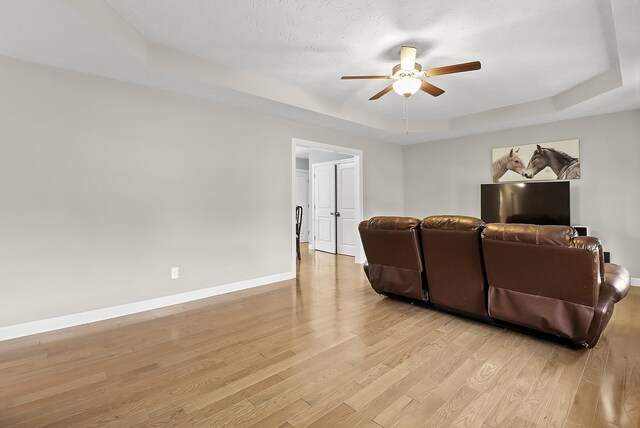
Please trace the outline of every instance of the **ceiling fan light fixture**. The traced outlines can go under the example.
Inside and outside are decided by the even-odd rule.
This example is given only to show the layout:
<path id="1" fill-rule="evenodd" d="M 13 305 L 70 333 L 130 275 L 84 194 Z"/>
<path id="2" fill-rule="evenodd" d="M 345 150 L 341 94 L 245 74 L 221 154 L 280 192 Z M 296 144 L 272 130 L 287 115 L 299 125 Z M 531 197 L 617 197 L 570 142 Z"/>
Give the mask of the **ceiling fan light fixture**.
<path id="1" fill-rule="evenodd" d="M 393 83 L 393 88 L 396 93 L 404 97 L 408 97 L 416 93 L 420 89 L 422 82 L 421 80 L 413 77 L 404 77 L 399 79 Z"/>
<path id="2" fill-rule="evenodd" d="M 342 76 L 341 79 L 392 79 L 394 83 L 388 85 L 370 98 L 370 101 L 378 100 L 392 90 L 405 98 L 405 109 L 407 104 L 408 98 L 420 90 L 434 97 L 442 95 L 445 91 L 426 81 L 420 79 L 435 76 L 479 70 L 482 64 L 478 61 L 456 64 L 423 70 L 422 65 L 415 62 L 417 51 L 415 47 L 407 46 L 401 46 L 400 51 L 400 63 L 394 66 L 390 75 L 375 75 L 353 76 L 355 75 Z"/>

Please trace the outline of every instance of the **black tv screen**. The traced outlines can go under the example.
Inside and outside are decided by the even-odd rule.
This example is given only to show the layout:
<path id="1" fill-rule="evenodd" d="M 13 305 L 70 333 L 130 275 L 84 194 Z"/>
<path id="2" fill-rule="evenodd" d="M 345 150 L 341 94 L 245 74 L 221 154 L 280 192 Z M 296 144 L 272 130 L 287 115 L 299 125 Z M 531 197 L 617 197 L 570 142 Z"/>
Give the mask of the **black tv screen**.
<path id="1" fill-rule="evenodd" d="M 557 181 L 553 182 L 481 184 L 481 218 L 487 223 L 519 223 L 543 225 L 570 225 L 570 184 L 566 181 Z"/>

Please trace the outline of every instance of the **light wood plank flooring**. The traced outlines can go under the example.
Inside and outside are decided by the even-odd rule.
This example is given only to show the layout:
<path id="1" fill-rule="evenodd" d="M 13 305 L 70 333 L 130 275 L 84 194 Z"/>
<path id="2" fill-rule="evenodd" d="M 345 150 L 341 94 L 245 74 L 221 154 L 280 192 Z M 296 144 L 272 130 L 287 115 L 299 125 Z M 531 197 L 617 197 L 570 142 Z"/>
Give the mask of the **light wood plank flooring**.
<path id="1" fill-rule="evenodd" d="M 615 314 L 599 345 L 594 350 L 572 350 L 554 343 L 378 296 L 371 290 L 361 269 L 349 258 L 305 251 L 299 270 L 299 279 L 100 323 L 0 343 L 0 426 L 201 426 L 286 427 L 315 426 L 427 427 L 450 426 L 488 427 L 581 426 L 614 427 L 638 426 L 640 418 L 640 294 L 636 288 L 616 307 Z"/>

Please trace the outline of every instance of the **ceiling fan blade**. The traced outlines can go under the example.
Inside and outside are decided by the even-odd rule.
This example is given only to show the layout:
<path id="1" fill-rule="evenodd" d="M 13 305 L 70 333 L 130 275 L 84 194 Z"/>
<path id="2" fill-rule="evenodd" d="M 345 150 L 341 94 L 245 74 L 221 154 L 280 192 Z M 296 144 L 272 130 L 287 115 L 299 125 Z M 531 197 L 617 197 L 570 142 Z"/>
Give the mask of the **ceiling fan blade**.
<path id="1" fill-rule="evenodd" d="M 401 46 L 400 52 L 401 62 L 401 70 L 414 70 L 415 66 L 417 49 L 413 47 L 407 46 Z"/>
<path id="2" fill-rule="evenodd" d="M 425 81 L 422 81 L 421 87 L 420 89 L 425 92 L 435 97 L 442 95 L 445 91 Z"/>
<path id="3" fill-rule="evenodd" d="M 481 68 L 481 64 L 478 60 L 473 62 L 465 63 L 447 66 L 429 69 L 424 72 L 425 76 L 429 77 L 434 76 L 448 74 L 477 70 Z"/>
<path id="4" fill-rule="evenodd" d="M 393 89 L 393 85 L 389 85 L 383 89 L 379 92 L 371 97 L 369 100 L 376 100 L 389 92 Z"/>
<path id="5" fill-rule="evenodd" d="M 367 76 L 342 76 L 341 79 L 343 80 L 362 79 L 388 79 L 391 77 L 387 75 L 369 75 Z"/>

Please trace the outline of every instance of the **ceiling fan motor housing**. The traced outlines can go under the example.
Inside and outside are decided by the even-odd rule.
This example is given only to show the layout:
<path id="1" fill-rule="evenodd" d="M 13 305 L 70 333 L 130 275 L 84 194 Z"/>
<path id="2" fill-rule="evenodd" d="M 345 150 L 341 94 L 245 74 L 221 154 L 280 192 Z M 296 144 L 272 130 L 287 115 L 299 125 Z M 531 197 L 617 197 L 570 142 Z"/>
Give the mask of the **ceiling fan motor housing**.
<path id="1" fill-rule="evenodd" d="M 422 70 L 422 66 L 418 63 L 414 63 L 414 70 L 404 70 L 401 68 L 401 64 L 398 64 L 392 68 L 392 76 L 400 78 L 403 77 L 416 77 L 420 76 Z"/>

